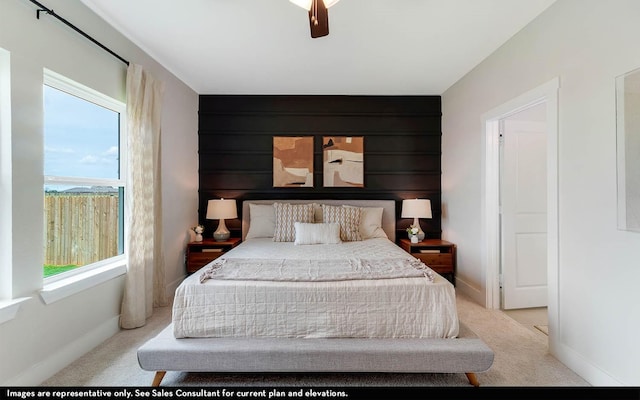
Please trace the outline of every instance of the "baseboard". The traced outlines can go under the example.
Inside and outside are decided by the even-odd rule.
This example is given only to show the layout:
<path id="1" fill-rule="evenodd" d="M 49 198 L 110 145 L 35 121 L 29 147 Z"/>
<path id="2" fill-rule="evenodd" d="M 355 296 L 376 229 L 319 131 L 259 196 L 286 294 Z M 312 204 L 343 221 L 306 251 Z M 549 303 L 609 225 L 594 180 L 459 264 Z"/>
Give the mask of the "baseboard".
<path id="1" fill-rule="evenodd" d="M 593 386 L 613 387 L 622 386 L 629 386 L 619 381 L 601 369 L 591 363 L 582 356 L 569 347 L 556 343 L 554 345 L 550 345 L 550 353 L 562 363 Z"/>
<path id="2" fill-rule="evenodd" d="M 86 334 L 73 340 L 70 344 L 61 348 L 50 356 L 43 360 L 33 365 L 28 369 L 13 377 L 3 384 L 7 386 L 35 386 L 39 385 L 100 344 L 114 335 L 120 330 L 119 323 L 119 315 L 108 320 Z"/>
<path id="3" fill-rule="evenodd" d="M 459 279 L 456 275 L 456 286 L 455 290 L 460 293 L 468 297 L 477 303 L 486 308 L 486 297 L 485 293 L 476 288 L 470 286 L 467 282 L 462 279 Z"/>

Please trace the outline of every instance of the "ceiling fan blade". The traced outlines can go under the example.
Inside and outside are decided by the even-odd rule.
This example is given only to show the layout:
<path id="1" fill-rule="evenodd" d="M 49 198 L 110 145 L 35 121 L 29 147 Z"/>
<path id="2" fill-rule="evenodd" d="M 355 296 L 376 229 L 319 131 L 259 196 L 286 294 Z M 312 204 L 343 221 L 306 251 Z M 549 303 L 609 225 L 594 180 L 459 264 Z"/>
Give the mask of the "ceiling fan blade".
<path id="1" fill-rule="evenodd" d="M 309 16 L 311 37 L 316 38 L 329 35 L 328 9 L 324 6 L 324 1 L 320 0 L 313 0 L 311 8 L 309 11 Z"/>

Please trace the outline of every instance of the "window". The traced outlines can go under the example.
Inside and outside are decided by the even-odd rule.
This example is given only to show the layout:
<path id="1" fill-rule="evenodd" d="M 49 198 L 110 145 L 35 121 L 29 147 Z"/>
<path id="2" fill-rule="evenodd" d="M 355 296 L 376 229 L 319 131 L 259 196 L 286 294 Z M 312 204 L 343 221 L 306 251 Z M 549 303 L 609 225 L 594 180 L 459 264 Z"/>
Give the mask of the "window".
<path id="1" fill-rule="evenodd" d="M 124 168 L 126 164 L 124 123 L 124 104 L 50 71 L 44 71 L 44 218 L 45 243 L 44 278 L 50 281 L 56 280 L 124 258 L 124 196 L 126 192 L 126 174 Z"/>

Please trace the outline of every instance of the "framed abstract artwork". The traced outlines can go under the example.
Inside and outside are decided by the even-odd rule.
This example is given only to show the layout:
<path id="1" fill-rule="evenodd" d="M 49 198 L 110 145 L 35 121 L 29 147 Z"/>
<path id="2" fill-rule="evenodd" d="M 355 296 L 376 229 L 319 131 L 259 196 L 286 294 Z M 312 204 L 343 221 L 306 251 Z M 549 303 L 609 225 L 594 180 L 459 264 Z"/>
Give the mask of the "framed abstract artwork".
<path id="1" fill-rule="evenodd" d="M 288 136 L 273 136 L 273 187 L 313 187 L 313 148 L 314 140 L 313 136 L 296 137 Z"/>
<path id="2" fill-rule="evenodd" d="M 617 159 L 617 186 L 618 228 L 629 231 L 640 232 L 640 68 L 616 77 L 616 103 Z"/>
<path id="3" fill-rule="evenodd" d="M 324 136 L 322 145 L 323 159 L 323 183 L 324 187 L 364 187 L 364 136 Z"/>

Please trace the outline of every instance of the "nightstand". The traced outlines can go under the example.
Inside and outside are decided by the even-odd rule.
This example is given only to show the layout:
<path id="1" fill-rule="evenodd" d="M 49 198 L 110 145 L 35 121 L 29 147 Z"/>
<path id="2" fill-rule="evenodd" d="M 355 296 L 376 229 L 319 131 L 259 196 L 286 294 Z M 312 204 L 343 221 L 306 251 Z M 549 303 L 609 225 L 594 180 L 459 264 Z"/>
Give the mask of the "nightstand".
<path id="1" fill-rule="evenodd" d="M 426 239 L 417 243 L 413 243 L 408 239 L 400 239 L 400 247 L 415 257 L 419 259 L 436 272 L 446 277 L 451 283 L 455 285 L 456 253 L 456 245 L 450 242 L 438 239 Z"/>
<path id="2" fill-rule="evenodd" d="M 241 238 L 231 238 L 225 241 L 216 241 L 212 239 L 205 239 L 200 242 L 192 242 L 188 243 L 185 257 L 187 273 L 191 274 L 236 246 L 241 242 Z"/>

